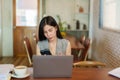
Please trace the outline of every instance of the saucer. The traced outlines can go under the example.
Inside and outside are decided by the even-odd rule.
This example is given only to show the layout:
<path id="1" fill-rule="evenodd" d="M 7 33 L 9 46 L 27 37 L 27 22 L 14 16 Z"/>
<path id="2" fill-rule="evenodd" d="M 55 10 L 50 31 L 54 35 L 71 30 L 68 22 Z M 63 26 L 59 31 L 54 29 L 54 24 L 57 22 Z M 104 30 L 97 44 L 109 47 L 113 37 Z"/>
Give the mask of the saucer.
<path id="1" fill-rule="evenodd" d="M 12 77 L 17 78 L 25 78 L 29 76 L 31 74 L 29 73 L 26 74 L 22 76 L 19 76 L 15 74 L 11 74 Z"/>

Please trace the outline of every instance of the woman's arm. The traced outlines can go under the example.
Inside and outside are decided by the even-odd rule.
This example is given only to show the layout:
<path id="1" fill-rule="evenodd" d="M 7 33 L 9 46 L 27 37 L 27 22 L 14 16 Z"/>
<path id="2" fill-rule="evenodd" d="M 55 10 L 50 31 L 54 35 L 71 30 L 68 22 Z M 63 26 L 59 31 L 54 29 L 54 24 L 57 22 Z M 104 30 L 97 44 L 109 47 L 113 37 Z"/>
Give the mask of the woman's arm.
<path id="1" fill-rule="evenodd" d="M 36 49 L 36 55 L 41 55 L 40 50 L 40 49 L 37 44 Z"/>
<path id="2" fill-rule="evenodd" d="M 68 40 L 68 44 L 66 50 L 66 55 L 71 55 L 71 45 L 69 41 Z"/>

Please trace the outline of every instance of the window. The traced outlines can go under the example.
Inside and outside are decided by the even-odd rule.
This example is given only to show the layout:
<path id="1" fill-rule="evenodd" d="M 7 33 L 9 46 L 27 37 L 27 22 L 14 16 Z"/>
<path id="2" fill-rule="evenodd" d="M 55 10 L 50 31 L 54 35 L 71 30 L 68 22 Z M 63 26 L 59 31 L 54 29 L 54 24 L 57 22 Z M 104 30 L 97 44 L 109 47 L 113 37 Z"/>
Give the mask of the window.
<path id="1" fill-rule="evenodd" d="M 99 15 L 100 19 L 100 27 L 107 28 L 105 29 L 110 29 L 120 31 L 120 14 L 119 16 L 120 12 L 120 0 L 100 0 L 100 17 Z"/>
<path id="2" fill-rule="evenodd" d="M 14 17 L 15 21 L 14 19 L 15 23 L 14 22 L 15 26 L 27 26 L 32 27 L 37 26 L 38 11 L 38 0 L 14 0 L 15 2 L 15 10 Z"/>

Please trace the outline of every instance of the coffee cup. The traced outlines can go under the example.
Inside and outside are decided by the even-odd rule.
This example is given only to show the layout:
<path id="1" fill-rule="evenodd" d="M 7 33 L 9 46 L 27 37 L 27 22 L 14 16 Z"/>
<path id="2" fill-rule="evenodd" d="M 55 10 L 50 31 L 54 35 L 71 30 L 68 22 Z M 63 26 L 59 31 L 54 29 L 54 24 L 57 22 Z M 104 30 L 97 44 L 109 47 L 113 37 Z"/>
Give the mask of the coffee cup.
<path id="1" fill-rule="evenodd" d="M 15 75 L 20 76 L 24 76 L 27 72 L 27 66 L 16 66 L 14 69 L 14 71 Z"/>

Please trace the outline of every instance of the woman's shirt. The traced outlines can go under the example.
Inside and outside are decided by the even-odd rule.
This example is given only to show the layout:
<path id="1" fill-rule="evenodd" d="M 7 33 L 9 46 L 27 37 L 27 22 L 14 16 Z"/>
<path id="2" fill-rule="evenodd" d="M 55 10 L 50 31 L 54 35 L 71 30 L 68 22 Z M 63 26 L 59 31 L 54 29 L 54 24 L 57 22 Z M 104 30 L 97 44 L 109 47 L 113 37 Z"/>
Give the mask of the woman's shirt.
<path id="1" fill-rule="evenodd" d="M 65 39 L 60 39 L 59 38 L 57 39 L 57 44 L 56 44 L 56 51 L 55 51 L 55 55 L 66 55 L 66 50 L 67 50 L 68 44 L 70 44 L 68 40 Z M 48 43 L 48 40 L 40 41 L 38 42 L 38 46 L 40 50 L 49 50 L 49 43 Z M 54 47 L 55 45 L 53 45 Z M 70 51 L 70 52 L 72 52 Z M 71 53 L 70 54 L 71 54 Z"/>

